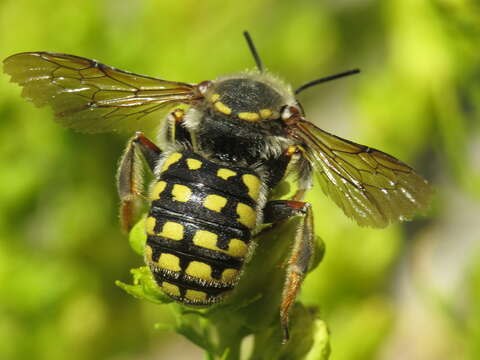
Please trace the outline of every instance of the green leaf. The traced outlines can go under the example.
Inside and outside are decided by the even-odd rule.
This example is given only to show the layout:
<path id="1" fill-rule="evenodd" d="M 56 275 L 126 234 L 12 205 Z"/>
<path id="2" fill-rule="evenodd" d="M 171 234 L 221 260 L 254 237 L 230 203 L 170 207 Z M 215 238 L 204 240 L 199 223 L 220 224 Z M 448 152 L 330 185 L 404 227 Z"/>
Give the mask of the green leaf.
<path id="1" fill-rule="evenodd" d="M 129 234 L 129 243 L 134 252 L 142 256 L 144 255 L 144 250 L 147 237 L 145 230 L 145 216 L 141 220 L 136 223 L 132 229 Z"/>
<path id="2" fill-rule="evenodd" d="M 131 295 L 139 299 L 143 299 L 157 304 L 163 304 L 170 303 L 173 301 L 161 292 L 154 279 L 148 267 L 144 266 L 139 268 L 130 270 L 134 279 L 132 285 L 126 284 L 122 282 L 117 280 L 115 284 Z"/>
<path id="3" fill-rule="evenodd" d="M 314 324 L 314 342 L 312 347 L 305 358 L 305 360 L 328 360 L 330 353 L 330 349 L 329 334 L 328 329 L 326 323 L 321 320 L 316 320 Z"/>

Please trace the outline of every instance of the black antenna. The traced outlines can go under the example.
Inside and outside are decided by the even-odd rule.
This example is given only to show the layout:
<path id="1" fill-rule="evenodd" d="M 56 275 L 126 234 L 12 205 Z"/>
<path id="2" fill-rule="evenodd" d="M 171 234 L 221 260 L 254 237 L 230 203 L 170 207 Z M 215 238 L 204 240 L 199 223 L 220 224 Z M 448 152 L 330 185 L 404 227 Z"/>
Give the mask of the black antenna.
<path id="1" fill-rule="evenodd" d="M 253 41 L 250 35 L 247 31 L 244 31 L 243 34 L 246 39 L 247 42 L 250 50 L 255 60 L 257 67 L 260 72 L 264 72 L 264 68 L 259 56 L 253 43 Z"/>
<path id="2" fill-rule="evenodd" d="M 337 79 L 343 77 L 351 75 L 357 74 L 361 71 L 358 69 L 353 69 L 348 71 L 333 75 L 317 79 L 309 82 L 303 85 L 296 89 L 294 93 L 297 95 L 297 94 L 306 89 L 312 86 L 322 83 Z"/>

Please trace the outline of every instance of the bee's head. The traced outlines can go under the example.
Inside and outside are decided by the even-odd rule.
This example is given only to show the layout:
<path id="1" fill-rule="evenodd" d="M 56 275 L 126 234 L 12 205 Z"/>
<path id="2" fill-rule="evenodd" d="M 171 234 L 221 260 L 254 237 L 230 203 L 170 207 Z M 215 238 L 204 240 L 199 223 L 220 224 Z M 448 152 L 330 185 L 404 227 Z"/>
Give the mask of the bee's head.
<path id="1" fill-rule="evenodd" d="M 195 104 L 188 112 L 185 119 L 185 126 L 197 135 L 200 143 L 200 147 L 225 158 L 232 160 L 242 158 L 248 162 L 255 161 L 262 157 L 278 156 L 289 146 L 290 142 L 287 138 L 286 125 L 282 118 L 282 111 L 289 106 L 297 103 L 290 88 L 275 77 L 265 72 L 251 71 L 220 77 L 216 80 L 202 82 L 197 86 L 203 99 Z"/>
<path id="2" fill-rule="evenodd" d="M 221 79 L 213 83 L 206 96 L 208 105 L 207 105 L 210 115 L 235 122 L 247 122 L 253 124 L 258 124 L 270 120 L 279 119 L 281 108 L 285 105 L 285 100 L 279 91 L 266 82 L 246 76 L 244 77 Z"/>

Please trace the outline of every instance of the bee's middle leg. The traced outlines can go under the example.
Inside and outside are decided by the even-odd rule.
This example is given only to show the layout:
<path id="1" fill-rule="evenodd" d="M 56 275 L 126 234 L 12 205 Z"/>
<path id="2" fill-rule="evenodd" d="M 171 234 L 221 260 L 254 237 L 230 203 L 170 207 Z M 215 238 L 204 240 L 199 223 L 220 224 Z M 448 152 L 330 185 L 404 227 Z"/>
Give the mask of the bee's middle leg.
<path id="1" fill-rule="evenodd" d="M 128 142 L 125 151 L 121 158 L 117 175 L 117 187 L 119 196 L 121 201 L 120 210 L 120 219 L 123 230 L 127 232 L 132 228 L 136 221 L 144 199 L 143 191 L 144 183 L 142 167 L 143 165 L 141 155 L 146 162 L 150 170 L 153 172 L 162 152 L 154 143 L 144 136 L 142 132 L 137 132 Z"/>

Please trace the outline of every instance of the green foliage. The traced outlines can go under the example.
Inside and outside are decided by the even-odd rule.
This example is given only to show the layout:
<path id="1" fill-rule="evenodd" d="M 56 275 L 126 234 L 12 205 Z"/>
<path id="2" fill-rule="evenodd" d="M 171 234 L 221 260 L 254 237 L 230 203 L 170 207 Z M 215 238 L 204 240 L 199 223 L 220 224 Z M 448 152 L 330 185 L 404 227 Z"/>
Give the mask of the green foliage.
<path id="1" fill-rule="evenodd" d="M 480 7 L 474 0 L 296 1 L 219 2 L 214 0 L 196 1 L 52 1 L 4 0 L 0 2 L 0 59 L 21 51 L 49 50 L 86 56 L 123 69 L 179 81 L 196 82 L 254 66 L 240 33 L 249 29 L 266 66 L 296 86 L 317 77 L 360 66 L 362 75 L 319 86 L 300 94 L 308 119 L 337 135 L 384 150 L 409 163 L 435 184 L 437 196 L 427 218 L 381 230 L 358 228 L 318 191 L 309 195 L 315 212 L 316 232 L 328 246 L 323 263 L 307 276 L 293 323 L 316 329 L 308 360 L 327 358 L 329 338 L 334 360 L 405 357 L 405 348 L 422 360 L 480 358 L 480 286 L 478 222 L 480 191 L 479 149 L 480 137 L 480 54 L 477 47 L 480 34 Z M 127 137 L 109 134 L 89 136 L 65 130 L 54 123 L 50 111 L 35 108 L 20 97 L 20 89 L 0 73 L 0 359 L 29 360 L 166 358 L 177 340 L 169 331 L 153 331 L 154 322 L 173 326 L 218 357 L 222 349 L 239 346 L 203 333 L 206 328 L 218 329 L 214 315 L 185 314 L 177 304 L 160 305 L 127 296 L 112 284 L 118 279 L 128 283 L 128 269 L 143 265 L 141 259 L 128 249 L 125 237 L 119 231 L 114 181 L 116 165 Z M 226 305 L 252 315 L 235 323 L 247 334 L 256 334 L 252 353 L 280 357 L 285 348 L 278 346 L 278 315 L 270 301 L 278 301 L 278 290 L 270 289 L 276 296 L 256 298 L 261 283 L 246 281 L 252 288 L 239 289 L 245 300 Z M 145 269 L 134 272 L 134 284 L 119 286 L 140 298 L 159 299 Z M 203 356 L 183 343 L 181 356 L 196 358 Z M 255 318 L 255 305 L 265 308 L 270 322 Z M 277 262 L 269 271 L 282 275 Z M 308 315 L 312 307 L 318 308 L 316 318 Z M 142 253 L 142 244 L 133 245 L 136 252 Z M 297 347 L 303 354 L 308 344 Z M 258 259 L 270 258 L 260 251 Z"/>

